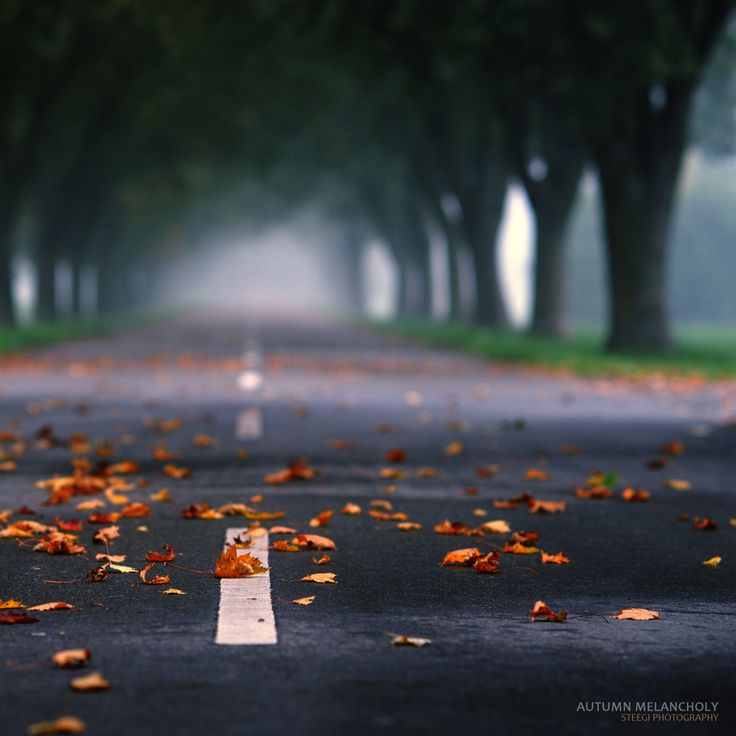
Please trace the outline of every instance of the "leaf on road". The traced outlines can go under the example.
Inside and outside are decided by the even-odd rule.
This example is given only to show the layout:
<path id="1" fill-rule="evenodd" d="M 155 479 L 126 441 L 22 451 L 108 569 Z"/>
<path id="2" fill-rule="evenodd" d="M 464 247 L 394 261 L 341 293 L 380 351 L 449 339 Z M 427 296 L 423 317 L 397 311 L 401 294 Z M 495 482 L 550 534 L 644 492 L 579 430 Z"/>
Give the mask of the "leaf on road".
<path id="1" fill-rule="evenodd" d="M 310 534 L 299 534 L 291 540 L 291 544 L 304 549 L 321 550 L 335 550 L 336 548 L 335 542 L 331 539 L 323 536 Z"/>
<path id="2" fill-rule="evenodd" d="M 404 635 L 392 635 L 391 644 L 395 646 L 407 646 L 420 648 L 432 643 L 431 639 L 415 637 L 411 637 Z"/>
<path id="3" fill-rule="evenodd" d="M 315 528 L 327 527 L 329 524 L 329 522 L 334 513 L 334 509 L 326 509 L 313 518 L 309 522 L 309 526 Z"/>
<path id="4" fill-rule="evenodd" d="M 146 562 L 168 562 L 174 560 L 175 553 L 171 545 L 165 544 L 162 547 L 164 553 L 153 551 L 149 551 L 145 558 Z"/>
<path id="5" fill-rule="evenodd" d="M 315 573 L 301 578 L 302 581 L 312 582 L 322 584 L 336 584 L 337 582 L 335 573 Z"/>
<path id="6" fill-rule="evenodd" d="M 85 648 L 76 648 L 57 651 L 50 657 L 55 667 L 73 669 L 80 668 L 86 665 L 91 658 L 91 653 L 89 649 Z"/>
<path id="7" fill-rule="evenodd" d="M 0 598 L 0 609 L 11 609 L 22 608 L 24 607 L 21 601 L 15 600 L 11 598 L 5 601 Z"/>
<path id="8" fill-rule="evenodd" d="M 192 476 L 192 469 L 174 464 L 165 464 L 162 469 L 165 474 L 169 477 L 176 480 L 185 479 Z"/>
<path id="9" fill-rule="evenodd" d="M 209 520 L 215 520 L 224 518 L 222 513 L 210 507 L 210 505 L 206 503 L 201 503 L 197 504 L 192 504 L 182 509 L 181 516 L 186 519 Z"/>
<path id="10" fill-rule="evenodd" d="M 708 530 L 712 531 L 717 529 L 717 523 L 713 520 L 707 517 L 694 517 L 693 522 L 693 527 L 698 530 Z"/>
<path id="11" fill-rule="evenodd" d="M 691 490 L 692 486 L 691 482 L 683 479 L 669 479 L 663 484 L 665 488 L 674 490 L 683 491 Z"/>
<path id="12" fill-rule="evenodd" d="M 480 529 L 487 532 L 497 534 L 503 534 L 510 533 L 511 529 L 507 521 L 503 520 L 493 520 L 491 521 L 487 521 L 480 525 Z"/>
<path id="13" fill-rule="evenodd" d="M 386 452 L 385 458 L 386 462 L 393 463 L 400 463 L 406 461 L 407 456 L 406 451 L 402 448 L 397 447 L 390 449 Z"/>
<path id="14" fill-rule="evenodd" d="M 286 540 L 277 540 L 272 544 L 273 549 L 284 552 L 299 552 L 301 548 L 293 544 L 288 543 Z"/>
<path id="15" fill-rule="evenodd" d="M 85 732 L 87 727 L 86 722 L 75 716 L 65 715 L 57 718 L 51 721 L 38 722 L 30 725 L 27 730 L 28 736 L 44 736 L 56 734 L 80 734 Z"/>
<path id="16" fill-rule="evenodd" d="M 518 554 L 525 555 L 534 554 L 541 551 L 541 550 L 533 546 L 529 546 L 518 542 L 508 543 L 503 547 L 503 552 L 509 554 Z"/>
<path id="17" fill-rule="evenodd" d="M 620 620 L 636 620 L 643 621 L 657 619 L 660 617 L 660 613 L 657 611 L 641 608 L 631 608 L 627 609 L 624 609 L 619 612 L 613 617 Z"/>
<path id="18" fill-rule="evenodd" d="M 547 513 L 551 514 L 554 513 L 564 512 L 567 504 L 563 501 L 558 502 L 552 501 L 542 501 L 532 498 L 527 503 L 530 513 L 538 513 L 542 514 Z"/>
<path id="19" fill-rule="evenodd" d="M 149 497 L 152 501 L 160 503 L 165 502 L 171 502 L 172 500 L 170 491 L 168 487 L 164 487 L 158 491 L 149 495 Z"/>
<path id="20" fill-rule="evenodd" d="M 154 567 L 155 563 L 149 563 L 139 574 L 140 578 L 143 583 L 149 585 L 157 585 L 166 584 L 170 582 L 170 576 L 166 575 L 162 576 L 156 575 L 150 580 L 147 579 L 147 575 L 150 569 Z"/>
<path id="21" fill-rule="evenodd" d="M 407 514 L 403 512 L 386 512 L 374 509 L 368 511 L 368 515 L 372 518 L 383 521 L 397 521 L 402 522 L 407 520 Z"/>
<path id="22" fill-rule="evenodd" d="M 570 563 L 570 559 L 561 552 L 553 555 L 542 551 L 541 554 L 541 559 L 542 563 L 547 564 L 566 564 Z"/>
<path id="23" fill-rule="evenodd" d="M 34 546 L 34 551 L 43 552 L 53 555 L 69 554 L 74 555 L 86 552 L 85 547 L 76 543 L 76 537 L 58 532 L 52 532 L 43 538 L 39 543 Z"/>
<path id="24" fill-rule="evenodd" d="M 39 612 L 57 610 L 74 610 L 75 606 L 66 602 L 60 601 L 54 601 L 29 607 L 25 610 L 30 611 Z"/>
<path id="25" fill-rule="evenodd" d="M 643 489 L 635 489 L 627 486 L 622 492 L 622 497 L 625 502 L 645 502 L 650 500 L 652 494 L 648 491 Z"/>
<path id="26" fill-rule="evenodd" d="M 493 551 L 475 560 L 472 566 L 476 572 L 487 574 L 497 574 L 500 563 L 500 556 L 498 552 Z"/>
<path id="27" fill-rule="evenodd" d="M 292 603 L 303 606 L 307 606 L 312 604 L 317 597 L 313 595 L 311 596 L 304 597 L 292 600 Z"/>
<path id="28" fill-rule="evenodd" d="M 421 524 L 414 522 L 401 522 L 396 525 L 396 528 L 399 530 L 405 532 L 418 530 L 423 528 Z"/>
<path id="29" fill-rule="evenodd" d="M 301 480 L 311 480 L 317 476 L 318 471 L 309 465 L 306 459 L 298 459 L 282 470 L 269 474 L 264 477 L 265 482 L 272 485 L 280 485 Z"/>
<path id="30" fill-rule="evenodd" d="M 532 620 L 533 622 L 537 621 L 540 617 L 544 617 L 544 620 L 557 623 L 563 623 L 567 618 L 567 612 L 565 611 L 553 612 L 544 601 L 538 600 L 535 603 L 531 613 Z"/>
<path id="31" fill-rule="evenodd" d="M 313 557 L 312 562 L 317 565 L 323 565 L 328 564 L 331 560 L 331 556 L 325 554 L 318 558 Z"/>
<path id="32" fill-rule="evenodd" d="M 434 532 L 438 534 L 449 535 L 461 535 L 470 536 L 478 533 L 478 531 L 459 521 L 451 522 L 446 518 L 442 523 L 434 526 Z"/>
<path id="33" fill-rule="evenodd" d="M 265 573 L 268 568 L 264 567 L 259 559 L 248 554 L 239 556 L 236 546 L 231 546 L 224 552 L 220 556 L 216 561 L 215 576 L 219 578 L 241 578 L 253 575 Z"/>
<path id="34" fill-rule="evenodd" d="M 362 511 L 361 507 L 357 504 L 353 503 L 346 503 L 340 511 L 341 514 L 346 515 L 359 515 Z"/>
<path id="35" fill-rule="evenodd" d="M 118 526 L 113 525 L 98 529 L 93 536 L 92 542 L 100 544 L 108 544 L 115 539 L 118 538 L 120 534 Z"/>
<path id="36" fill-rule="evenodd" d="M 185 595 L 188 594 L 184 591 L 180 589 L 176 588 L 168 588 L 165 590 L 161 591 L 162 595 Z"/>
<path id="37" fill-rule="evenodd" d="M 442 566 L 469 566 L 473 564 L 475 560 L 481 557 L 480 549 L 474 547 L 472 548 L 464 548 L 451 551 L 446 554 L 440 564 Z"/>
<path id="38" fill-rule="evenodd" d="M 455 441 L 448 444 L 444 449 L 445 455 L 450 456 L 456 456 L 461 454 L 465 451 L 465 447 L 463 443 L 459 441 Z"/>
<path id="39" fill-rule="evenodd" d="M 547 481 L 551 480 L 551 474 L 548 472 L 534 467 L 528 469 L 525 473 L 525 479 L 528 480 Z"/>
<path id="40" fill-rule="evenodd" d="M 0 625 L 29 624 L 38 622 L 38 619 L 22 614 L 0 614 Z"/>
<path id="41" fill-rule="evenodd" d="M 89 674 L 72 679 L 69 684 L 70 688 L 77 692 L 99 692 L 107 690 L 111 688 L 111 684 L 98 670 Z"/>
<path id="42" fill-rule="evenodd" d="M 270 534 L 294 534 L 297 530 L 293 528 L 285 526 L 273 526 L 268 530 Z"/>
<path id="43" fill-rule="evenodd" d="M 722 559 L 720 556 L 714 556 L 702 562 L 702 564 L 708 566 L 713 567 L 717 567 L 721 563 Z"/>

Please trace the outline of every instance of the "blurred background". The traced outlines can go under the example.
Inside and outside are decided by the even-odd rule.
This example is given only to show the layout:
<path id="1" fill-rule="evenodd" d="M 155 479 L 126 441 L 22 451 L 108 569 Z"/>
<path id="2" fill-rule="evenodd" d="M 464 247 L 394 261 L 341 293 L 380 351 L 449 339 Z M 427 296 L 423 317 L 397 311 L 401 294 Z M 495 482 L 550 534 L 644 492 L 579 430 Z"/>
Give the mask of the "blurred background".
<path id="1" fill-rule="evenodd" d="M 0 52 L 6 72 L 0 81 L 0 322 L 6 335 L 35 323 L 71 322 L 141 310 L 212 306 L 289 312 L 304 309 L 389 320 L 408 333 L 462 344 L 485 335 L 538 349 L 558 339 L 624 355 L 705 344 L 730 350 L 736 371 L 736 289 L 736 17 L 732 0 L 556 2 L 545 0 L 316 0 L 312 3 L 281 0 L 96 0 L 0 0 Z"/>

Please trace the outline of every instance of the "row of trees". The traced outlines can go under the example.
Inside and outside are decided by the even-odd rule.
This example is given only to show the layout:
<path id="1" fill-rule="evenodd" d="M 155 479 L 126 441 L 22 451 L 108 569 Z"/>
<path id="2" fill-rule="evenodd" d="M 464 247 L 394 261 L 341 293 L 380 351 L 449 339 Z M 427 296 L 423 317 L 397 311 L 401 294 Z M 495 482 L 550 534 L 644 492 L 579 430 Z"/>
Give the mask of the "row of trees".
<path id="1" fill-rule="evenodd" d="M 91 3 L 7 0 L 0 15 L 0 54 L 19 72 L 0 81 L 4 109 L 0 143 L 0 320 L 13 321 L 11 260 L 20 242 L 30 242 L 39 282 L 38 315 L 55 316 L 54 270 L 60 259 L 70 262 L 78 296 L 80 275 L 90 264 L 97 274 L 98 305 L 105 310 L 132 303 L 131 287 L 152 291 L 152 279 L 178 249 L 205 245 L 208 233 L 243 222 L 266 222 L 303 203 L 317 204 L 339 223 L 344 234 L 342 288 L 360 304 L 360 248 L 376 236 L 388 245 L 399 275 L 399 313 L 427 317 L 431 312 L 430 238 L 441 235 L 447 252 L 450 318 L 496 327 L 508 326 L 494 251 L 507 187 L 512 178 L 523 183 L 537 223 L 533 331 L 553 336 L 566 333 L 564 244 L 566 228 L 584 166 L 595 165 L 602 185 L 610 303 L 609 349 L 620 350 L 670 347 L 665 274 L 669 231 L 693 101 L 711 52 L 726 26 L 734 0 L 645 0 L 635 3 L 550 3 L 545 0 L 409 0 L 297 3 L 287 0 L 223 0 L 219 3 L 107 0 Z M 460 263 L 466 253 L 473 264 L 474 296 L 471 314 L 464 313 Z"/>

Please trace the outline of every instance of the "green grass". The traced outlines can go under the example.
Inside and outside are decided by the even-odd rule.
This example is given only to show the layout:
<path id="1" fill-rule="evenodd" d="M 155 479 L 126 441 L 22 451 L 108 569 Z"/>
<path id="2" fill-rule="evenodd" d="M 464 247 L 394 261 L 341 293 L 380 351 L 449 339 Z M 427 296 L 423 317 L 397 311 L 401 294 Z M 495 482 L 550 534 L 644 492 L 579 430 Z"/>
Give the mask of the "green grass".
<path id="1" fill-rule="evenodd" d="M 592 330 L 581 330 L 565 341 L 527 335 L 523 333 L 499 331 L 459 324 L 405 321 L 381 323 L 381 328 L 437 346 L 469 353 L 489 359 L 548 368 L 567 370 L 576 374 L 588 376 L 596 375 L 634 377 L 649 373 L 662 373 L 670 375 L 701 375 L 708 378 L 736 377 L 736 329 L 731 327 L 693 326 L 678 328 L 676 336 L 676 349 L 669 353 L 659 352 L 609 355 L 603 351 L 603 335 Z"/>
<path id="2" fill-rule="evenodd" d="M 11 327 L 0 327 L 0 354 L 4 354 L 22 351 L 30 348 L 54 343 L 106 334 L 114 331 L 131 327 L 156 319 L 155 315 L 140 313 L 134 313 L 111 317 L 74 320 L 61 320 L 54 322 L 41 322 L 23 326 Z"/>

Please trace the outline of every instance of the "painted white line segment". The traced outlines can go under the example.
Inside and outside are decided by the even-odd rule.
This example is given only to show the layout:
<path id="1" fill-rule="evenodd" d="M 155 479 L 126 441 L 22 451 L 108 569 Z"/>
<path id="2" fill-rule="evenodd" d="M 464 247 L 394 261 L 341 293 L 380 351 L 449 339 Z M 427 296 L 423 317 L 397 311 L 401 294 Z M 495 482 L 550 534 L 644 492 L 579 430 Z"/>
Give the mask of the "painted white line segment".
<path id="1" fill-rule="evenodd" d="M 256 407 L 250 407 L 240 411 L 237 417 L 235 434 L 238 439 L 260 439 L 263 435 L 263 418 L 261 410 Z"/>
<path id="2" fill-rule="evenodd" d="M 270 570 L 266 573 L 243 578 L 220 580 L 220 602 L 215 643 L 223 645 L 264 645 L 277 643 L 277 634 L 271 597 Z M 254 546 L 238 551 L 238 555 L 251 554 L 260 559 L 264 566 L 268 566 L 268 534 L 254 538 Z M 232 528 L 227 530 L 226 541 L 231 544 L 240 534 L 247 534 L 247 528 Z"/>

